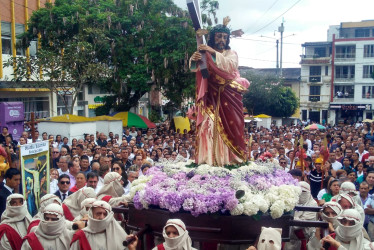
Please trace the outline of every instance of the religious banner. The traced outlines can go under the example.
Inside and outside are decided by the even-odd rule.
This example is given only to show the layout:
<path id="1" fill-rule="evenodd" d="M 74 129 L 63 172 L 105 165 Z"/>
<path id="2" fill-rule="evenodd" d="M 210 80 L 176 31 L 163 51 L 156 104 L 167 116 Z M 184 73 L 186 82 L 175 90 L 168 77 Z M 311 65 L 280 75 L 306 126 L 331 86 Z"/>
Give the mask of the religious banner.
<path id="1" fill-rule="evenodd" d="M 41 197 L 49 193 L 50 180 L 49 175 L 50 177 L 49 169 L 50 171 L 49 158 L 49 143 L 46 139 L 46 141 L 32 143 L 20 146 L 21 167 L 22 175 L 22 188 L 26 200 L 29 213 L 33 216 L 38 212 Z"/>

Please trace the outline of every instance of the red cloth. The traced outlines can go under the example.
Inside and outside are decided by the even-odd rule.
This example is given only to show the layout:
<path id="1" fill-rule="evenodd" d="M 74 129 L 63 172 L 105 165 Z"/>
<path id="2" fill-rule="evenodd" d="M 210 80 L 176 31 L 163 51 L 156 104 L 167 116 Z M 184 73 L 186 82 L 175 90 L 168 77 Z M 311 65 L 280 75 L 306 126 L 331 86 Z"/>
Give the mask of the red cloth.
<path id="1" fill-rule="evenodd" d="M 79 187 L 78 189 L 76 185 L 72 187 L 69 191 L 73 192 L 73 193 L 79 190 Z"/>
<path id="2" fill-rule="evenodd" d="M 32 249 L 36 249 L 40 250 L 44 249 L 42 245 L 38 239 L 34 232 L 31 233 L 26 235 L 23 240 L 27 240 L 29 244 Z"/>
<path id="3" fill-rule="evenodd" d="M 163 245 L 163 243 L 162 243 L 158 245 L 157 244 L 157 249 L 160 250 L 165 250 L 165 249 Z"/>
<path id="4" fill-rule="evenodd" d="M 40 220 L 36 220 L 32 221 L 29 225 L 27 230 L 27 234 L 29 234 L 32 228 L 39 225 L 40 224 Z"/>
<path id="5" fill-rule="evenodd" d="M 106 196 L 104 196 L 101 200 L 109 203 L 109 202 L 112 197 L 113 196 L 108 195 Z"/>
<path id="6" fill-rule="evenodd" d="M 10 226 L 6 224 L 2 224 L 1 226 L 0 224 L 0 239 L 2 238 L 5 233 L 7 238 L 9 242 L 9 243 L 13 250 L 20 250 L 22 245 L 22 239 L 18 232 Z"/>
<path id="7" fill-rule="evenodd" d="M 300 250 L 307 250 L 307 241 L 305 237 L 304 233 L 302 229 L 297 229 L 299 230 L 295 230 L 294 232 L 297 237 L 297 238 L 301 240 L 301 245 Z"/>
<path id="8" fill-rule="evenodd" d="M 79 244 L 80 250 L 91 250 L 91 247 L 88 241 L 84 232 L 85 231 L 79 230 L 73 235 L 72 241 L 70 245 L 71 246 L 75 241 L 79 240 Z"/>
<path id="9" fill-rule="evenodd" d="M 64 215 L 67 220 L 72 221 L 74 220 L 74 217 L 71 213 L 69 208 L 64 204 L 62 204 L 63 212 L 64 210 Z"/>
<path id="10" fill-rule="evenodd" d="M 327 249 L 330 250 L 337 250 L 335 247 L 331 246 Z M 336 235 L 336 233 L 334 233 L 330 234 L 331 237 L 335 239 Z"/>
<path id="11" fill-rule="evenodd" d="M 214 115 L 216 107 L 219 106 L 219 115 L 221 122 L 218 126 L 222 138 L 224 142 L 235 155 L 244 160 L 246 149 L 244 138 L 244 126 L 242 94 L 250 84 L 246 79 L 242 78 L 241 79 L 238 71 L 228 73 L 218 68 L 214 62 L 210 54 L 206 53 L 208 67 L 210 76 L 207 80 L 203 78 L 200 70 L 196 72 L 197 92 L 197 105 L 199 108 L 196 125 L 199 127 L 203 120 L 203 113 L 207 113 L 210 115 Z M 222 86 L 224 89 L 219 94 L 219 90 Z M 220 103 L 217 103 L 218 99 L 218 94 L 220 97 Z"/>

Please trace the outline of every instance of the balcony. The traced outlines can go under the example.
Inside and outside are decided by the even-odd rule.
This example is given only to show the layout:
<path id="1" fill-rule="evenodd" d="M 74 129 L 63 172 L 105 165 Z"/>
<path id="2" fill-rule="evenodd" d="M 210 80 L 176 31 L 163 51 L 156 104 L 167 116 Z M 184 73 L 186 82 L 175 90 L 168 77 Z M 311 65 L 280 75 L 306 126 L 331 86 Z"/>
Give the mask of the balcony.
<path id="1" fill-rule="evenodd" d="M 336 53 L 335 56 L 335 61 L 338 62 L 342 62 L 355 61 L 355 58 L 356 54 L 354 53 Z"/>
<path id="2" fill-rule="evenodd" d="M 318 76 L 309 76 L 309 82 L 317 83 L 321 82 L 321 76 L 320 75 Z"/>
<path id="3" fill-rule="evenodd" d="M 338 74 L 340 75 L 336 75 L 335 78 L 335 82 L 354 82 L 355 80 L 355 76 L 350 74 Z"/>
<path id="4" fill-rule="evenodd" d="M 321 57 L 317 55 L 301 55 L 301 60 L 300 64 L 317 64 L 315 65 L 324 64 L 330 64 L 331 62 L 331 57 Z"/>
<path id="5" fill-rule="evenodd" d="M 333 98 L 333 102 L 344 103 L 350 103 L 354 102 L 354 97 L 352 94 L 352 96 L 341 98 L 336 96 Z"/>

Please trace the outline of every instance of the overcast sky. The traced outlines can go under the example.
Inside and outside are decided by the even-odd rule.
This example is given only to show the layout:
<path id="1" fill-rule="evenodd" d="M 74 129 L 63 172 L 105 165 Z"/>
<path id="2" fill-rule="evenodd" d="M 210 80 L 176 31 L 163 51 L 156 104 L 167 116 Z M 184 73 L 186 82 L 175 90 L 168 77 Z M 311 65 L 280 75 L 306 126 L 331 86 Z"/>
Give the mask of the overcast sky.
<path id="1" fill-rule="evenodd" d="M 231 20 L 229 27 L 233 30 L 242 29 L 245 33 L 242 38 L 231 40 L 230 47 L 238 52 L 240 65 L 258 68 L 274 68 L 276 65 L 276 39 L 281 38 L 278 29 L 284 17 L 284 24 L 283 67 L 300 67 L 299 63 L 302 52 L 301 44 L 306 42 L 321 41 L 326 41 L 329 25 L 338 25 L 342 22 L 369 20 L 374 20 L 374 14 L 373 10 L 374 0 L 261 0 L 219 0 L 220 6 L 218 13 L 219 23 L 222 23 L 223 17 L 230 16 Z M 176 4 L 185 9 L 186 9 L 186 0 L 174 0 Z"/>

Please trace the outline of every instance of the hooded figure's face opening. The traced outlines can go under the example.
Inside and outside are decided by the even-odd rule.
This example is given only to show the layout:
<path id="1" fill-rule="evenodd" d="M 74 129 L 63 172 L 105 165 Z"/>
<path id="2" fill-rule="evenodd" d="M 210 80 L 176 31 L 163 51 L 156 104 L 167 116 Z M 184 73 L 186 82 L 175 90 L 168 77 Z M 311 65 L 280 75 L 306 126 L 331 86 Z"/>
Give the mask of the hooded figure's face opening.
<path id="1" fill-rule="evenodd" d="M 174 238 L 179 236 L 178 230 L 173 226 L 169 226 L 167 227 L 166 227 L 165 231 L 166 235 L 170 238 Z"/>

